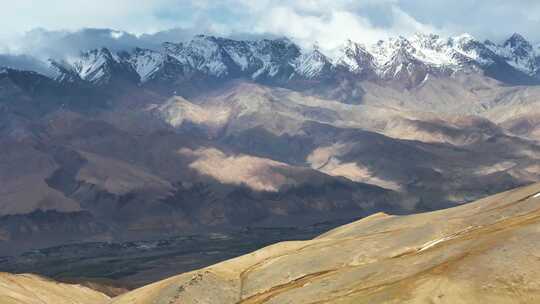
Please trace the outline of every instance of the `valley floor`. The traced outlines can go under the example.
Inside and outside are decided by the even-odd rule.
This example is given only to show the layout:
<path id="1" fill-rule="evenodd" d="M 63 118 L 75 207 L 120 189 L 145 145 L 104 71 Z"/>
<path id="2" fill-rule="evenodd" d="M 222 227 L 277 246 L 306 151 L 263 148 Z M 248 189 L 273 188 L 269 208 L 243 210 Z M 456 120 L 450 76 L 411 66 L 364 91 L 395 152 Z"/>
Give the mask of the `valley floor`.
<path id="1" fill-rule="evenodd" d="M 103 290 L 112 295 L 117 295 L 127 290 L 143 286 L 176 274 L 190 271 L 233 258 L 281 241 L 310 239 L 328 230 L 352 220 L 341 220 L 322 223 L 313 226 L 276 228 L 249 228 L 219 233 L 203 233 L 180 236 L 160 240 L 117 243 L 96 242 L 71 244 L 30 251 L 16 256 L 8 256 L 0 259 L 0 270 L 12 273 L 34 273 L 62 281 L 82 284 Z"/>

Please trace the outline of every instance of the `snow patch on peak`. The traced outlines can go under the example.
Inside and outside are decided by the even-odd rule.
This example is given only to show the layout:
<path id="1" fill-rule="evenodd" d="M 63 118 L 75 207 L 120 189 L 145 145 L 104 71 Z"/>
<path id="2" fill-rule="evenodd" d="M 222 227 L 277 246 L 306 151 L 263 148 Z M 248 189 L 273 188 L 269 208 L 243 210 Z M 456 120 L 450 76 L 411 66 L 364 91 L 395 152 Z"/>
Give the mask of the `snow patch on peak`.
<path id="1" fill-rule="evenodd" d="M 500 57 L 504 58 L 507 63 L 516 69 L 528 75 L 535 75 L 539 69 L 537 66 L 537 57 L 539 53 L 535 51 L 534 47 L 522 36 L 519 34 L 515 33 L 502 44 L 498 45 L 492 43 L 487 45 L 488 48 Z"/>
<path id="2" fill-rule="evenodd" d="M 297 74 L 301 75 L 307 78 L 314 78 L 320 76 L 326 70 L 324 69 L 331 65 L 330 60 L 316 48 L 312 49 L 314 50 L 304 53 L 298 57 L 294 63 L 295 70 Z"/>
<path id="3" fill-rule="evenodd" d="M 215 76 L 223 76 L 228 73 L 228 69 L 223 59 L 223 52 L 215 37 L 202 35 L 199 35 L 194 37 L 183 50 L 181 54 L 191 65 L 198 69 L 205 71 L 209 74 Z"/>
<path id="4" fill-rule="evenodd" d="M 417 48 L 424 49 L 440 50 L 445 46 L 447 42 L 438 35 L 432 34 L 426 34 L 418 33 L 414 35 L 408 40 L 412 43 L 411 44 Z"/>
<path id="5" fill-rule="evenodd" d="M 418 33 L 408 37 L 400 36 L 383 40 L 371 45 L 367 46 L 348 40 L 338 49 L 329 54 L 321 52 L 318 47 L 302 50 L 289 39 L 266 39 L 250 41 L 236 40 L 203 35 L 196 36 L 188 43 L 164 43 L 160 51 L 137 49 L 130 52 L 113 53 L 105 48 L 87 52 L 74 59 L 68 59 L 66 64 L 54 65 L 51 69 L 54 78 L 62 79 L 71 75 L 94 83 L 105 79 L 116 71 L 128 74 L 135 72 L 139 75 L 141 82 L 145 82 L 152 78 L 157 72 L 171 64 L 174 68 L 164 70 L 167 77 L 174 77 L 176 71 L 183 71 L 184 66 L 189 71 L 195 71 L 203 75 L 218 77 L 248 77 L 259 80 L 285 80 L 299 76 L 312 79 L 327 75 L 332 78 L 332 70 L 338 70 L 361 76 L 405 77 L 414 76 L 419 81 L 425 77 L 428 72 L 435 76 L 440 72 L 445 73 L 471 68 L 476 69 L 492 64 L 507 63 L 516 69 L 530 75 L 540 75 L 540 45 L 534 47 L 520 35 L 515 34 L 502 44 L 478 41 L 468 33 L 448 38 L 433 34 Z"/>
<path id="6" fill-rule="evenodd" d="M 439 35 L 415 35 L 411 41 L 412 44 L 416 51 L 414 55 L 417 59 L 426 63 L 437 66 L 454 66 L 459 64 L 454 56 L 456 51 L 451 46 L 448 40 L 441 38 Z"/>
<path id="7" fill-rule="evenodd" d="M 459 59 L 460 63 L 473 61 L 483 65 L 489 64 L 493 62 L 492 58 L 490 58 L 490 54 L 488 54 L 489 48 L 474 38 L 472 35 L 466 33 L 456 36 L 452 37 L 448 39 L 449 43 L 453 49 L 456 53 L 455 54 Z"/>
<path id="8" fill-rule="evenodd" d="M 389 62 L 398 50 L 399 46 L 394 44 L 395 38 L 391 38 L 388 40 L 381 40 L 376 43 L 369 48 L 369 52 L 371 53 L 375 60 L 376 66 L 383 66 Z"/>
<path id="9" fill-rule="evenodd" d="M 234 63 L 239 67 L 241 71 L 249 70 L 254 61 L 253 55 L 254 55 L 252 51 L 248 42 L 242 41 L 238 41 L 229 40 L 225 41 L 223 47 Z"/>
<path id="10" fill-rule="evenodd" d="M 334 64 L 336 65 L 345 67 L 352 72 L 357 73 L 357 74 L 367 69 L 374 69 L 374 62 L 375 60 L 372 54 L 369 53 L 364 45 L 359 43 L 354 42 L 351 40 L 347 40 L 344 44 L 339 50 L 333 60 Z"/>
<path id="11" fill-rule="evenodd" d="M 530 43 L 521 35 L 517 33 L 515 33 L 505 41 L 502 46 L 507 47 L 516 48 L 521 47 L 533 49 Z"/>
<path id="12" fill-rule="evenodd" d="M 451 40 L 455 41 L 460 44 L 462 44 L 467 43 L 472 41 L 476 41 L 476 38 L 470 34 L 468 33 L 462 33 L 464 34 L 457 35 L 450 38 Z"/>
<path id="13" fill-rule="evenodd" d="M 76 58 L 68 58 L 66 61 L 72 66 L 74 71 L 78 74 L 80 78 L 92 82 L 99 82 L 106 74 L 105 70 L 107 65 L 113 62 L 117 62 L 120 60 L 116 54 L 112 54 L 107 48 L 103 48 L 82 53 L 80 57 Z"/>
<path id="14" fill-rule="evenodd" d="M 165 59 L 163 54 L 158 52 L 146 49 L 135 49 L 133 53 L 128 60 L 134 70 L 136 71 L 140 78 L 141 82 L 145 82 L 151 78 L 153 74 L 157 72 L 161 68 L 163 64 Z"/>
<path id="15" fill-rule="evenodd" d="M 55 61 L 50 58 L 47 62 L 47 67 L 46 76 L 47 76 L 59 82 L 73 82 L 77 79 L 78 75 L 67 62 L 63 61 Z"/>

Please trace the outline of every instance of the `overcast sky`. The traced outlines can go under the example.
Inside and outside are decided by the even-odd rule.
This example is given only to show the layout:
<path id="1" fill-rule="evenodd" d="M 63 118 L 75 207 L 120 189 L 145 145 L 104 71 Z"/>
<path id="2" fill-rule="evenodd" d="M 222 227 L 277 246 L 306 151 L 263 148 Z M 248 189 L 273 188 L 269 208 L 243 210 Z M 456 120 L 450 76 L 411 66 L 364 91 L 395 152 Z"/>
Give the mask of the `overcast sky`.
<path id="1" fill-rule="evenodd" d="M 317 43 L 323 48 L 330 49 L 342 44 L 345 39 L 368 43 L 391 36 L 400 35 L 409 35 L 416 32 L 434 32 L 446 36 L 467 32 L 480 39 L 502 40 L 514 32 L 519 32 L 535 43 L 540 41 L 540 0 L 334 0 L 135 0 L 0 0 L 0 53 L 17 53 L 48 52 L 53 54 L 60 48 L 90 48 L 100 44 L 121 47 L 139 43 L 147 44 L 158 43 L 164 40 L 180 41 L 199 33 L 238 37 L 287 36 L 305 46 Z M 113 35 L 106 31 L 78 31 L 84 28 L 107 28 L 128 32 L 134 35 L 117 33 Z M 66 31 L 74 32 L 66 39 Z M 156 35 L 142 35 L 156 33 L 161 32 Z"/>

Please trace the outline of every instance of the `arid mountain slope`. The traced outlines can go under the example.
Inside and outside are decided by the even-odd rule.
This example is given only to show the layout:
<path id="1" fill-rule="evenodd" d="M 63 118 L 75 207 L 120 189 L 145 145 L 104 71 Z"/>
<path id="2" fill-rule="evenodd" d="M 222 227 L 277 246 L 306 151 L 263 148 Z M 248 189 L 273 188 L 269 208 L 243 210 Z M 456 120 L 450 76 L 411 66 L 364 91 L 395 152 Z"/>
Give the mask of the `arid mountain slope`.
<path id="1" fill-rule="evenodd" d="M 468 202 L 488 195 L 540 180 L 539 111 L 540 89 L 535 68 L 512 67 L 514 55 L 509 47 L 483 44 L 466 35 L 449 39 L 423 35 L 407 39 L 392 39 L 369 50 L 348 42 L 338 58 L 330 59 L 317 51 L 305 52 L 288 40 L 238 41 L 200 35 L 188 44 L 165 44 L 160 52 L 140 49 L 121 54 L 104 49 L 86 52 L 73 62 L 51 62 L 54 73 L 46 76 L 35 72 L 0 68 L 0 146 L 0 220 L 0 256 L 69 242 L 124 241 L 162 237 L 190 231 L 233 229 L 254 225 L 271 226 L 310 224 L 337 218 L 350 220 L 350 213 L 359 217 L 382 211 L 397 214 L 434 210 Z M 510 45 L 528 45 L 520 36 L 513 36 Z"/>
<path id="2" fill-rule="evenodd" d="M 113 299 L 113 304 L 158 303 L 400 303 L 537 303 L 540 299 L 540 233 L 540 183 L 502 193 L 462 206 L 434 212 L 405 216 L 393 216 L 379 213 L 331 231 L 309 241 L 293 241 L 276 244 L 238 258 L 152 284 Z"/>
<path id="3" fill-rule="evenodd" d="M 8 136 L 0 141 L 9 147 L 0 152 L 0 179 L 3 183 L 0 193 L 0 254 L 12 254 L 17 251 L 49 246 L 67 241 L 112 241 L 124 239 L 137 240 L 150 236 L 164 236 L 207 228 L 223 229 L 264 223 L 273 224 L 300 217 L 311 217 L 310 222 L 325 221 L 332 218 L 350 214 L 350 210 L 367 215 L 385 209 L 402 210 L 395 193 L 379 187 L 329 175 L 309 167 L 277 161 L 270 157 L 254 156 L 209 140 L 196 131 L 183 133 L 165 129 L 141 132 L 127 131 L 103 120 L 88 118 L 69 112 L 49 116 L 41 122 L 28 126 L 28 137 L 18 140 Z M 399 203 L 391 206 L 390 201 Z"/>
<path id="4" fill-rule="evenodd" d="M 35 275 L 25 274 L 16 274 L 0 273 L 0 303 L 5 304 L 98 304 L 106 303 L 110 297 L 103 294 L 83 286 L 60 283 L 41 277 Z"/>
<path id="5" fill-rule="evenodd" d="M 67 240 L 90 241 L 111 241 L 167 235 L 189 230 L 230 228 L 256 224 L 269 226 L 298 224 L 300 218 L 309 224 L 350 214 L 364 216 L 381 211 L 401 214 L 438 209 L 474 200 L 487 195 L 540 180 L 540 171 L 537 166 L 540 150 L 537 142 L 517 135 L 490 120 L 467 111 L 467 102 L 455 98 L 422 109 L 421 105 L 436 99 L 415 99 L 414 88 L 400 95 L 396 89 L 366 82 L 356 84 L 371 94 L 379 93 L 379 104 L 367 97 L 359 104 L 349 104 L 298 91 L 237 80 L 189 99 L 177 96 L 161 99 L 130 100 L 129 96 L 123 96 L 114 107 L 89 113 L 61 108 L 38 119 L 25 120 L 9 111 L 11 117 L 18 117 L 1 130 L 0 143 L 7 147 L 0 154 L 0 180 L 4 185 L 0 192 L 0 252 L 11 254 L 30 249 L 58 244 Z M 508 87 L 495 86 L 488 89 L 493 95 L 476 98 L 493 104 Z M 442 92 L 458 80 L 447 80 L 447 86 L 434 78 L 433 92 Z M 523 104 L 533 107 L 536 94 L 532 88 Z M 444 109 L 455 102 L 459 104 L 460 113 Z M 402 102 L 385 96 L 402 97 Z M 471 99 L 471 108 L 478 102 Z"/>

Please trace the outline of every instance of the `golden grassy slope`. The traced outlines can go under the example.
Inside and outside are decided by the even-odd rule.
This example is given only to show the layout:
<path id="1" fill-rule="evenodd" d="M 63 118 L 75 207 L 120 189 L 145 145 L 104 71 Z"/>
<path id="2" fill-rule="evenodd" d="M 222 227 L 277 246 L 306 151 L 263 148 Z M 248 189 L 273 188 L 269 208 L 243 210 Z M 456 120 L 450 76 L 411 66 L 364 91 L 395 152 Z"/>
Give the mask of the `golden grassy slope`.
<path id="1" fill-rule="evenodd" d="M 503 193 L 455 208 L 410 216 L 393 216 L 379 213 L 333 230 L 309 241 L 295 241 L 279 243 L 246 255 L 199 270 L 166 279 L 111 299 L 103 294 L 81 286 L 58 283 L 33 275 L 16 275 L 0 273 L 0 304 L 69 304 L 226 303 L 455 303 L 540 303 L 540 183 Z"/>
<path id="2" fill-rule="evenodd" d="M 97 304 L 106 303 L 109 299 L 109 297 L 101 293 L 88 288 L 77 285 L 59 283 L 39 276 L 27 274 L 16 274 L 0 273 L 0 303 L 3 304 Z"/>
<path id="3" fill-rule="evenodd" d="M 250 254 L 199 270 L 174 277 L 152 284 L 113 299 L 113 304 L 143 303 L 376 303 L 540 303 L 540 194 L 540 183 L 529 186 L 503 193 L 455 208 L 428 213 L 406 216 L 392 216 L 380 213 L 336 229 L 310 241 L 285 242 L 270 246 Z"/>

